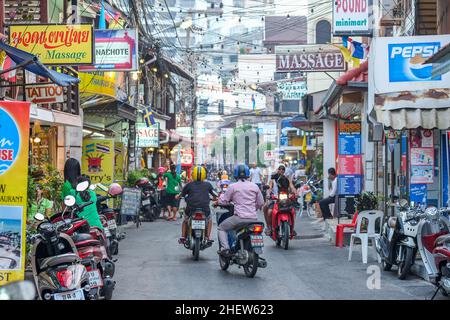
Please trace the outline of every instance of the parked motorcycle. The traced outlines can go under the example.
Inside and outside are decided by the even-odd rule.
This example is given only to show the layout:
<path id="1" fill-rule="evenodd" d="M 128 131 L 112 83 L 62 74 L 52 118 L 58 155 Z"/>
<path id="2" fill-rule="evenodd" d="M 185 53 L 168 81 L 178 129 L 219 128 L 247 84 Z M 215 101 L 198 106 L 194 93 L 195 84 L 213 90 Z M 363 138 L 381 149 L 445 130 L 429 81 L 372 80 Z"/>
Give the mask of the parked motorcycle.
<path id="1" fill-rule="evenodd" d="M 287 251 L 289 246 L 289 241 L 294 238 L 295 205 L 296 197 L 292 194 L 289 198 L 287 193 L 281 191 L 276 198 L 273 194 L 271 199 L 276 201 L 273 208 L 272 213 L 272 230 L 273 230 L 271 238 L 275 241 L 277 246 L 281 246 Z"/>
<path id="2" fill-rule="evenodd" d="M 141 200 L 141 207 L 140 211 L 143 213 L 144 220 L 152 222 L 160 216 L 161 212 L 161 208 L 158 203 L 157 198 L 157 192 L 155 186 L 146 178 L 141 178 L 136 181 L 135 185 L 140 189 L 142 193 Z"/>
<path id="3" fill-rule="evenodd" d="M 37 227 L 37 233 L 31 237 L 30 241 L 33 245 L 30 253 L 34 281 L 40 299 L 51 300 L 79 300 L 92 299 L 91 288 L 87 271 L 80 258 L 74 242 L 71 237 L 63 233 L 58 233 L 58 227 L 52 223 L 41 214 L 37 213 L 35 218 L 39 223 Z M 75 204 L 75 198 L 69 195 L 65 200 L 66 205 Z M 93 202 L 88 202 L 77 207 L 80 210 Z"/>
<path id="4" fill-rule="evenodd" d="M 262 232 L 265 225 L 261 222 L 250 222 L 240 226 L 228 232 L 228 237 L 230 245 L 230 250 L 231 256 L 224 256 L 219 253 L 219 261 L 221 269 L 225 271 L 233 264 L 237 264 L 240 268 L 242 266 L 247 277 L 253 278 L 259 268 L 265 268 L 267 264 L 266 260 L 259 256 L 263 253 L 264 242 Z M 233 214 L 234 206 L 218 206 L 224 210 L 222 211 L 216 211 L 217 223 L 218 224 Z M 219 248 L 222 249 L 219 242 Z"/>
<path id="5" fill-rule="evenodd" d="M 439 289 L 444 296 L 448 296 L 450 292 L 450 222 L 446 216 L 450 208 L 443 208 L 439 210 L 434 207 L 430 207 L 425 210 L 424 216 L 418 226 L 418 247 L 430 281 L 438 287 L 432 298 L 433 300 Z"/>
<path id="6" fill-rule="evenodd" d="M 414 262 L 417 251 L 417 236 L 418 226 L 421 215 L 421 210 L 413 204 L 410 207 L 405 199 L 401 199 L 397 204 L 397 211 L 395 216 L 389 218 L 383 225 L 381 236 L 376 239 L 376 249 L 381 258 L 383 270 L 390 271 L 393 265 L 398 266 L 398 278 L 402 280 L 406 279 Z"/>
<path id="7" fill-rule="evenodd" d="M 305 211 L 310 218 L 315 215 L 314 203 L 317 202 L 318 196 L 317 194 L 321 191 L 321 186 L 324 182 L 321 180 L 314 180 L 314 175 L 305 182 L 301 181 L 298 181 L 294 184 L 298 191 L 298 198 L 297 202 L 300 205 L 296 206 L 298 216 L 302 216 Z"/>

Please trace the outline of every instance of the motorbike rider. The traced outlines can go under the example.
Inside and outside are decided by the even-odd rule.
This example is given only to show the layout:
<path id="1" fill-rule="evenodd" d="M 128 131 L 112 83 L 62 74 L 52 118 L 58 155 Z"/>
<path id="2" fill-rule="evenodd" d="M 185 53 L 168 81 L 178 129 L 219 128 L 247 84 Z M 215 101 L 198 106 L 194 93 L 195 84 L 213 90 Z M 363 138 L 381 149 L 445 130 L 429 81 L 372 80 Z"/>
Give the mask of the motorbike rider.
<path id="1" fill-rule="evenodd" d="M 285 174 L 286 168 L 281 164 L 278 168 L 277 173 L 271 176 L 271 179 L 269 183 L 269 188 L 267 194 L 269 195 L 273 193 L 276 197 L 281 192 L 289 193 L 290 192 L 295 193 L 296 191 L 295 187 L 293 186 L 292 182 Z M 271 236 L 272 232 L 272 213 L 275 202 L 274 200 L 269 199 L 264 213 L 267 227 L 266 228 L 266 235 Z M 294 235 L 296 234 L 294 229 Z"/>
<path id="2" fill-rule="evenodd" d="M 186 196 L 186 201 L 185 218 L 182 224 L 182 236 L 179 240 L 179 242 L 184 244 L 186 240 L 189 217 L 193 214 L 195 210 L 201 208 L 205 214 L 208 220 L 208 223 L 206 233 L 206 238 L 207 242 L 213 242 L 210 238 L 212 227 L 212 219 L 210 219 L 210 202 L 209 197 L 210 193 L 215 199 L 217 195 L 211 183 L 205 181 L 207 173 L 204 167 L 200 166 L 197 166 L 193 168 L 192 177 L 193 181 L 186 184 L 181 193 L 175 197 L 177 200 Z"/>
<path id="3" fill-rule="evenodd" d="M 262 194 L 257 185 L 247 180 L 250 176 L 250 172 L 248 166 L 241 164 L 235 167 L 234 172 L 234 176 L 237 181 L 236 183 L 230 185 L 225 193 L 221 195 L 215 203 L 217 205 L 228 205 L 232 202 L 234 205 L 234 214 L 220 223 L 218 227 L 218 231 L 219 241 L 222 249 L 218 253 L 225 256 L 230 256 L 230 249 L 228 241 L 228 231 L 233 229 L 240 224 L 250 222 L 257 222 L 257 210 L 263 207 L 264 201 Z"/>

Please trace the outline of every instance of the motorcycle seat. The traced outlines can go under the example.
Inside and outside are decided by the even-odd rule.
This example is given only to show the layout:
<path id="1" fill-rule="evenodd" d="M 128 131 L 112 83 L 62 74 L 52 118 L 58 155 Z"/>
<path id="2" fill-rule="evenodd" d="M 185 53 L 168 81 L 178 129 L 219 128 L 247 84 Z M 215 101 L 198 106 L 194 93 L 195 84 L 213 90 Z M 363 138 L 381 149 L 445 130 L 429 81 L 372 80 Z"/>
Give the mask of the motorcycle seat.
<path id="1" fill-rule="evenodd" d="M 92 246 L 100 245 L 100 243 L 99 241 L 94 239 L 90 234 L 85 234 L 82 233 L 72 236 L 72 239 L 77 247 L 81 247 Z"/>
<path id="2" fill-rule="evenodd" d="M 450 234 L 446 234 L 441 236 L 440 236 L 436 239 L 435 244 L 435 246 L 440 246 L 444 244 L 445 243 L 449 243 L 450 245 Z"/>
<path id="3" fill-rule="evenodd" d="M 56 256 L 45 258 L 42 262 L 40 268 L 41 270 L 63 264 L 71 264 L 79 260 L 80 259 L 78 255 L 73 253 L 66 253 L 68 254 L 63 254 Z"/>

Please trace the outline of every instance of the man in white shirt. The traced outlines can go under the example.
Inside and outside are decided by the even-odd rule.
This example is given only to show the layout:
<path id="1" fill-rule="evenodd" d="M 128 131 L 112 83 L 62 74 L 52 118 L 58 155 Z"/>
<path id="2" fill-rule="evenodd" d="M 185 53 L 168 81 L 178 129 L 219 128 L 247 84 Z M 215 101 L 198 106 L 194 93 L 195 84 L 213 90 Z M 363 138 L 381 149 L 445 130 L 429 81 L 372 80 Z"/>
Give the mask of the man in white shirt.
<path id="1" fill-rule="evenodd" d="M 332 215 L 330 211 L 329 205 L 336 202 L 335 201 L 337 193 L 337 177 L 336 172 L 334 168 L 329 168 L 328 171 L 328 183 L 329 181 L 328 189 L 330 192 L 329 197 L 321 200 L 320 202 L 319 200 L 319 205 L 321 209 L 324 220 L 327 219 L 332 219 Z"/>
<path id="2" fill-rule="evenodd" d="M 262 179 L 262 174 L 260 168 L 258 168 L 256 163 L 253 163 L 251 168 L 250 171 L 250 181 L 256 184 L 259 188 L 261 191 Z"/>

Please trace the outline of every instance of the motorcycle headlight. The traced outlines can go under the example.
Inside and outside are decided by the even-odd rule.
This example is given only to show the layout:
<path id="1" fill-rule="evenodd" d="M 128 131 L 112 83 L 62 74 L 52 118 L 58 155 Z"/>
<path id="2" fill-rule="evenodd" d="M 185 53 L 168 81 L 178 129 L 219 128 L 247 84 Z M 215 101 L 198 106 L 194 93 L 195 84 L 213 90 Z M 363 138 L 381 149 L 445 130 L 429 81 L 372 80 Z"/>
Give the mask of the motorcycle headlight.
<path id="1" fill-rule="evenodd" d="M 425 214 L 427 218 L 428 219 L 432 220 L 438 218 L 439 216 L 439 212 L 437 208 L 435 207 L 430 207 L 425 210 Z"/>

